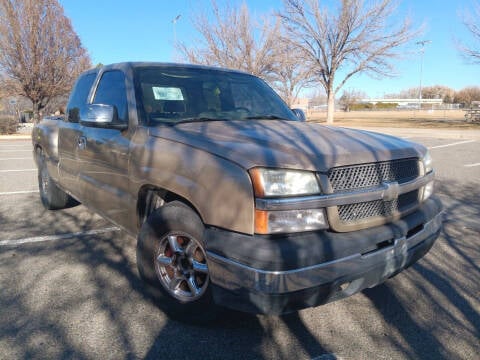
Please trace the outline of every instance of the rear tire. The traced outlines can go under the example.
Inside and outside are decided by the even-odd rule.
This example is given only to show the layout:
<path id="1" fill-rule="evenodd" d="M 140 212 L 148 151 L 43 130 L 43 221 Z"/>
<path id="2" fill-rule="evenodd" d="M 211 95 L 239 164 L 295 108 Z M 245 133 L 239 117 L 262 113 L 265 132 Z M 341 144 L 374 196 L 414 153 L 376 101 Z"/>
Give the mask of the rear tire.
<path id="1" fill-rule="evenodd" d="M 212 321 L 216 317 L 218 309 L 213 302 L 203 237 L 204 233 L 204 226 L 200 218 L 192 209 L 180 202 L 174 201 L 154 211 L 143 225 L 138 237 L 137 248 L 137 264 L 140 275 L 145 282 L 146 290 L 154 298 L 157 305 L 170 317 L 187 323 L 203 323 Z"/>
<path id="2" fill-rule="evenodd" d="M 41 201 L 44 207 L 49 210 L 53 210 L 62 209 L 66 207 L 73 199 L 66 193 L 57 186 L 53 179 L 49 175 L 44 156 L 42 150 L 37 150 L 38 178 L 39 189 Z"/>

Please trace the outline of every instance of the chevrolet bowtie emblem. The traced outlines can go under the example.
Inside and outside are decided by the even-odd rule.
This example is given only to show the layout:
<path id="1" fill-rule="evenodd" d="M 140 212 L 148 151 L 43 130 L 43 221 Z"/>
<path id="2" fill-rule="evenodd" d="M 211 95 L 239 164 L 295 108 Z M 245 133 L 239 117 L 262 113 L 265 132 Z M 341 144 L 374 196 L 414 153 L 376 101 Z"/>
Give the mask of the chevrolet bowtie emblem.
<path id="1" fill-rule="evenodd" d="M 382 194 L 382 199 L 385 201 L 391 201 L 398 198 L 400 188 L 398 183 L 396 182 L 383 182 L 382 184 L 385 188 L 385 189 Z"/>

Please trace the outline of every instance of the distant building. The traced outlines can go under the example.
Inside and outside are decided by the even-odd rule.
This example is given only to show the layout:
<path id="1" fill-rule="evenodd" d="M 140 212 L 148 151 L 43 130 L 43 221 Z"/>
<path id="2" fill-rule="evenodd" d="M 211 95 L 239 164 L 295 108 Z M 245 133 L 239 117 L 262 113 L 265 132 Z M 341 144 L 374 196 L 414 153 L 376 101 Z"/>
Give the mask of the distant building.
<path id="1" fill-rule="evenodd" d="M 440 106 L 443 105 L 443 99 L 420 99 L 408 98 L 410 99 L 394 98 L 385 99 L 383 98 L 376 99 L 363 99 L 359 102 L 366 103 L 370 103 L 375 105 L 380 103 L 396 103 L 398 108 L 418 108 L 420 103 L 424 105 Z"/>

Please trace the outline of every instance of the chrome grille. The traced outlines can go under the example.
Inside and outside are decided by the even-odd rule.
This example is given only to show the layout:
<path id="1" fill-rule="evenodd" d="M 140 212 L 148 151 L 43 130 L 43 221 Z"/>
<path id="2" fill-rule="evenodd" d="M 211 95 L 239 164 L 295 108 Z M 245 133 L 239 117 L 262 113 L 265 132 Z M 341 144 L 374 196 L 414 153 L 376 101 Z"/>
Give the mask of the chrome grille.
<path id="1" fill-rule="evenodd" d="M 418 204 L 418 190 L 417 190 L 401 195 L 396 199 L 389 201 L 378 200 L 360 203 L 338 206 L 338 213 L 340 221 L 347 223 L 356 222 L 376 217 L 389 217 L 399 212 L 404 211 L 416 204 Z"/>
<path id="2" fill-rule="evenodd" d="M 395 181 L 401 184 L 414 179 L 419 176 L 419 163 L 417 158 L 410 158 L 408 159 L 403 159 L 383 162 L 363 164 L 351 166 L 332 168 L 328 173 L 328 178 L 334 192 L 349 191 L 379 186 L 384 182 L 391 182 Z"/>

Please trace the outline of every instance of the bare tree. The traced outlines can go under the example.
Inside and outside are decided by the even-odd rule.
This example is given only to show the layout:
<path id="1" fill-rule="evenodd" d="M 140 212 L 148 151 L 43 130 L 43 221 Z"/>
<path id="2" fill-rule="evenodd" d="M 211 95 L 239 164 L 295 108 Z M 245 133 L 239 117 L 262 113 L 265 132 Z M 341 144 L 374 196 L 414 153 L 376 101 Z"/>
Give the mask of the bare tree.
<path id="1" fill-rule="evenodd" d="M 480 64 L 480 1 L 477 0 L 473 5 L 473 9 L 467 13 L 464 14 L 462 19 L 464 24 L 473 37 L 473 44 L 469 46 L 461 42 L 458 43 L 458 47 L 464 57 L 469 61 L 476 64 Z"/>
<path id="2" fill-rule="evenodd" d="M 455 90 L 446 86 L 440 85 L 435 85 L 431 86 L 426 86 L 422 88 L 422 98 L 427 99 L 442 99 L 446 103 L 450 103 L 454 100 L 453 99 L 455 92 Z"/>
<path id="3" fill-rule="evenodd" d="M 7 87 L 5 80 L 1 73 L 0 74 L 0 99 L 2 99 L 8 96 Z"/>
<path id="4" fill-rule="evenodd" d="M 267 15 L 252 17 L 246 4 L 236 7 L 228 3 L 220 7 L 216 1 L 212 0 L 213 17 L 211 21 L 205 14 L 200 14 L 193 18 L 194 25 L 201 37 L 196 46 L 189 46 L 184 43 L 177 44 L 177 48 L 187 61 L 194 63 L 218 66 L 244 71 L 260 77 L 267 81 L 290 106 L 297 99 L 299 91 L 309 82 L 302 61 L 297 57 L 290 40 L 281 35 L 282 31 L 280 22 L 277 16 Z"/>
<path id="5" fill-rule="evenodd" d="M 309 100 L 309 106 L 313 107 L 315 109 L 322 108 L 326 105 L 327 101 L 327 98 L 325 93 L 323 87 L 322 88 L 318 88 L 313 90 L 308 96 Z"/>
<path id="6" fill-rule="evenodd" d="M 361 100 L 367 98 L 365 92 L 358 90 L 352 89 L 350 90 L 344 90 L 342 95 L 339 100 L 339 101 L 343 108 L 343 110 L 347 112 L 350 111 L 351 106 L 355 104 Z"/>
<path id="7" fill-rule="evenodd" d="M 297 45 L 297 51 L 301 53 L 315 80 L 323 86 L 328 98 L 327 123 L 333 123 L 335 95 L 352 76 L 359 73 L 366 73 L 372 76 L 382 77 L 395 75 L 390 59 L 400 56 L 399 47 L 407 42 L 417 35 L 419 31 L 413 31 L 410 20 L 406 19 L 399 25 L 395 25 L 391 17 L 395 13 L 397 6 L 395 2 L 390 0 L 373 1 L 353 0 L 341 0 L 338 10 L 332 10 L 322 5 L 316 0 L 284 0 L 284 11 L 280 14 L 286 27 L 290 38 L 295 40 Z"/>
<path id="8" fill-rule="evenodd" d="M 480 101 L 480 87 L 476 86 L 469 86 L 471 87 L 466 87 L 455 93 L 455 95 L 454 99 L 455 103 L 463 104 L 465 108 L 466 107 L 470 107 L 474 101 Z"/>
<path id="9" fill-rule="evenodd" d="M 270 78 L 271 84 L 287 104 L 290 108 L 296 101 L 300 91 L 311 83 L 311 78 L 308 70 L 304 65 L 296 50 L 296 45 L 292 43 L 290 39 L 289 39 L 284 36 L 280 37 L 275 50 L 275 59 L 274 70 Z"/>
<path id="10" fill-rule="evenodd" d="M 59 4 L 57 0 L 0 0 L 0 68 L 12 81 L 11 95 L 19 95 L 30 99 L 33 105 L 33 111 L 37 119 L 41 110 L 54 98 L 68 93 L 74 80 L 80 72 L 91 66 L 89 57 L 73 29 L 70 21 L 64 14 L 63 8 Z"/>
<path id="11" fill-rule="evenodd" d="M 228 4 L 221 8 L 217 5 L 216 1 L 212 0 L 213 22 L 204 14 L 200 14 L 193 19 L 194 26 L 202 37 L 198 42 L 198 46 L 188 46 L 183 43 L 178 44 L 178 49 L 187 60 L 193 63 L 212 65 L 241 70 L 266 79 L 270 77 L 274 69 L 275 53 L 279 23 L 272 24 L 266 19 L 261 25 L 251 18 L 249 10 L 245 2 L 238 8 Z"/>

